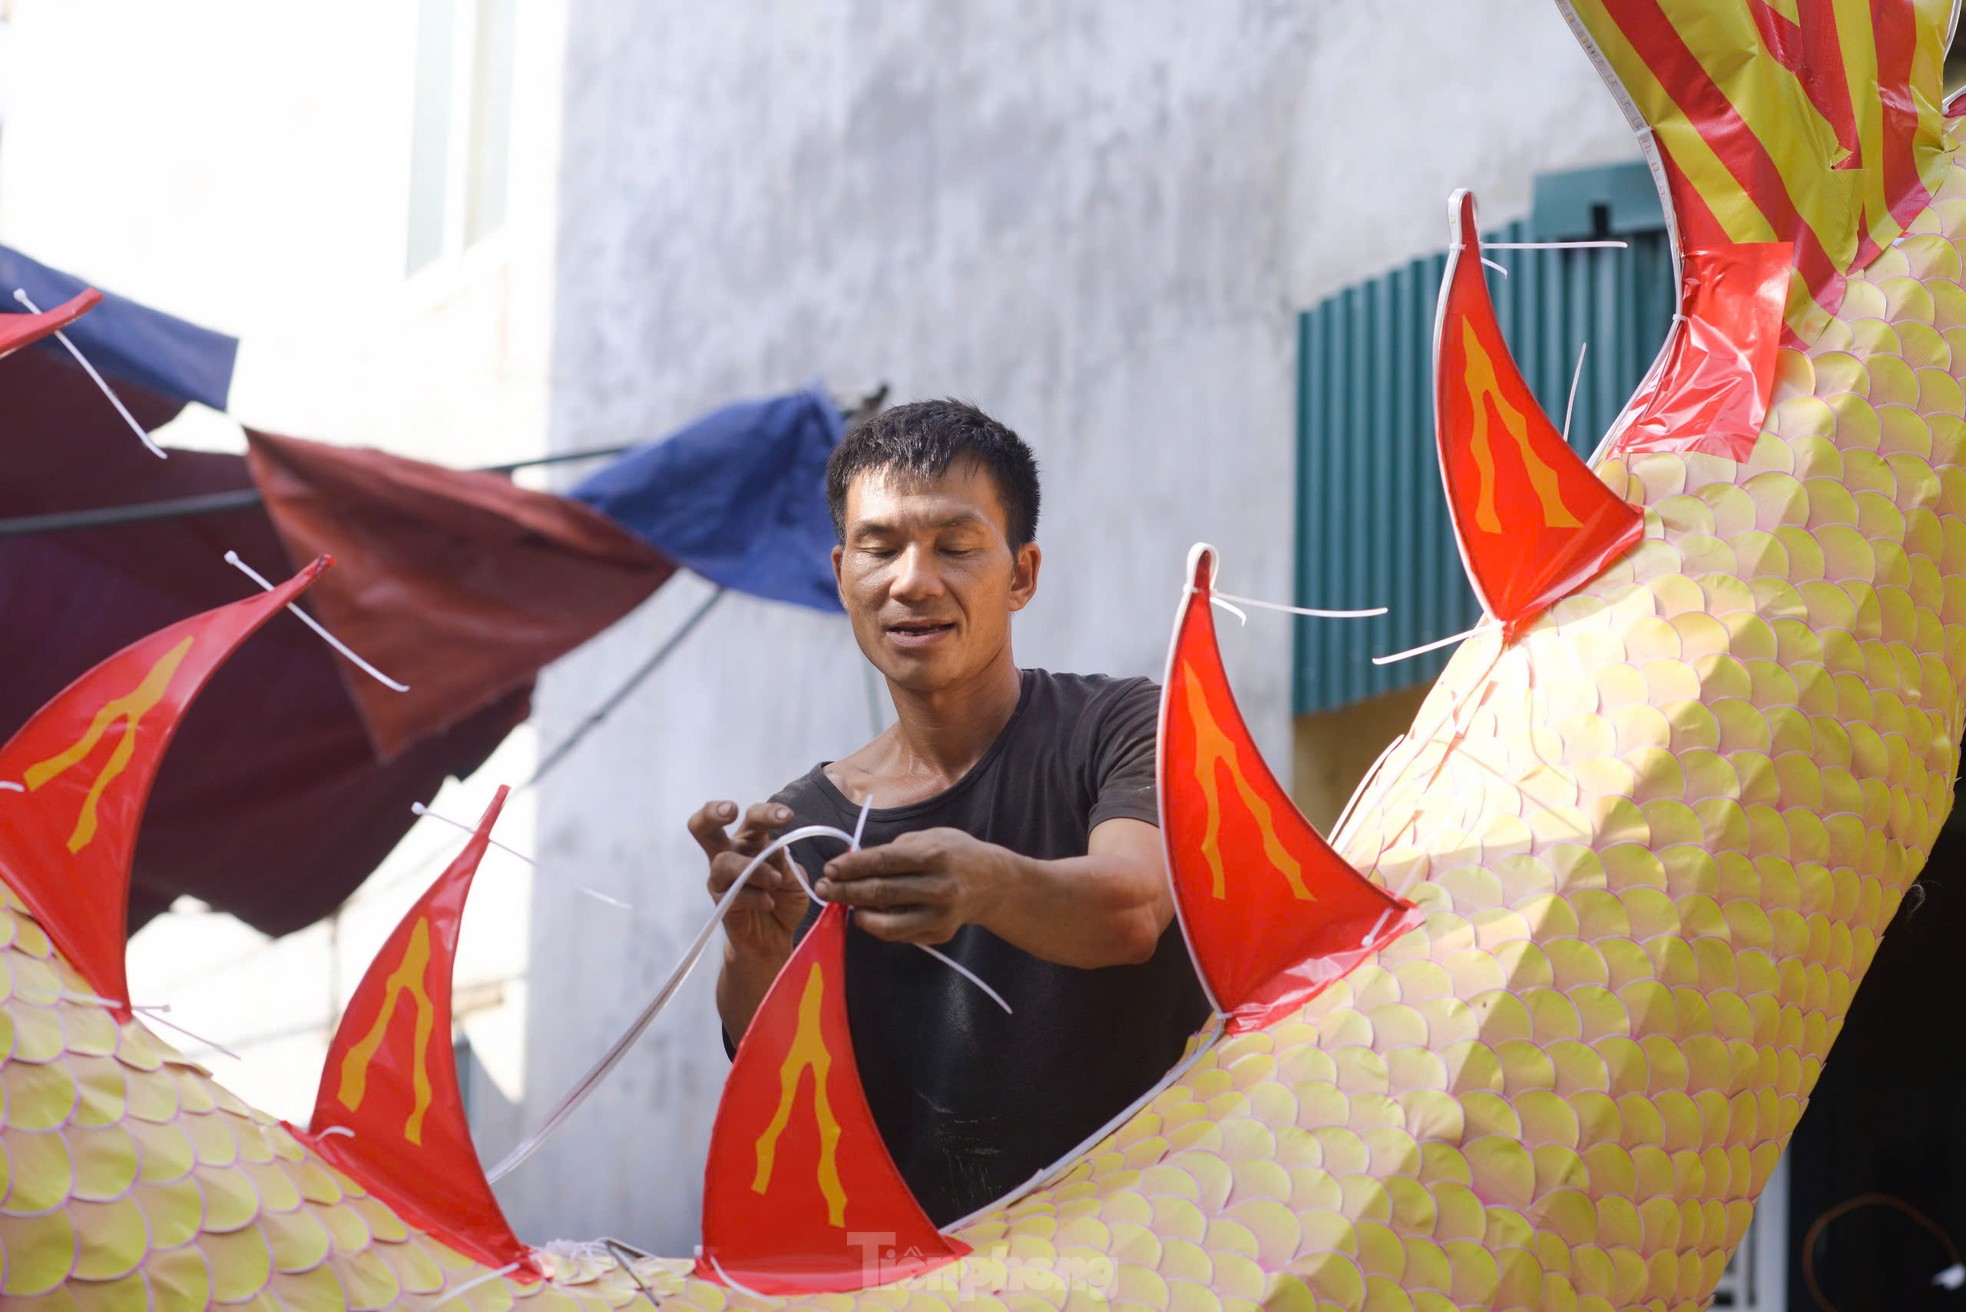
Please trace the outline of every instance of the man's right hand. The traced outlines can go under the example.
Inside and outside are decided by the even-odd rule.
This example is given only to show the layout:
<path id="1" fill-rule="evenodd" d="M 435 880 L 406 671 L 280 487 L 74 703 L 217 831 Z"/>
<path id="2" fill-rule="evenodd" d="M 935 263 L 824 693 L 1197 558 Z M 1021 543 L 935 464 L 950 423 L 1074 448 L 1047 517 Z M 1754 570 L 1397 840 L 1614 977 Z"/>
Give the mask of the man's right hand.
<path id="1" fill-rule="evenodd" d="M 807 910 L 808 897 L 792 870 L 789 852 L 781 849 L 754 871 L 744 889 L 739 892 L 723 922 L 732 956 L 774 972 L 792 952 L 794 932 Z M 735 802 L 711 801 L 692 816 L 687 827 L 709 859 L 708 891 L 713 900 L 721 900 L 749 863 L 771 840 L 771 832 L 792 822 L 791 809 L 771 802 L 750 806 L 733 835 L 725 830 L 739 815 Z"/>

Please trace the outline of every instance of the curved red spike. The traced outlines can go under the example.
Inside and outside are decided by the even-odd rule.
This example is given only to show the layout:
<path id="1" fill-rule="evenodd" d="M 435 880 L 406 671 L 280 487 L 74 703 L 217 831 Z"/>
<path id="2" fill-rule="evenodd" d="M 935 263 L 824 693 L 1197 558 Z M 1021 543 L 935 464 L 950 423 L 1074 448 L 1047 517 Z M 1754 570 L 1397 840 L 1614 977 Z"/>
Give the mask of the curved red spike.
<path id="1" fill-rule="evenodd" d="M 452 1049 L 452 976 L 462 917 L 472 881 L 509 790 L 501 786 L 463 850 L 404 917 L 370 965 L 341 1019 L 328 1053 L 308 1132 L 295 1132 L 321 1154 L 420 1227 L 489 1266 L 500 1268 L 516 1263 L 529 1277 L 541 1274 L 529 1248 L 516 1238 L 491 1190 L 470 1137 Z"/>
<path id="2" fill-rule="evenodd" d="M 968 1252 L 967 1246 L 937 1231 L 898 1172 L 872 1118 L 857 1071 L 845 1006 L 844 907 L 827 906 L 780 972 L 739 1045 L 714 1124 L 705 1178 L 703 1242 L 697 1275 L 762 1294 L 793 1295 L 854 1290 L 929 1271 Z"/>
<path id="3" fill-rule="evenodd" d="M 97 995 L 116 1004 L 120 1019 L 129 1017 L 125 961 L 126 923 L 131 861 L 144 808 L 163 755 L 189 706 L 212 674 L 242 642 L 314 581 L 329 562 L 323 557 L 271 591 L 197 615 L 133 643 L 89 670 L 40 709 L 0 751 L 0 873 Z"/>
<path id="4" fill-rule="evenodd" d="M 1472 194 L 1463 189 L 1449 200 L 1454 234 L 1439 304 L 1435 335 L 1436 431 L 1445 494 L 1468 576 L 1487 613 L 1502 621 L 1510 634 L 1599 571 L 1643 536 L 1643 515 L 1602 483 L 1550 422 L 1523 379 L 1502 336 L 1483 273 Z"/>
<path id="5" fill-rule="evenodd" d="M 0 358 L 46 337 L 68 326 L 102 301 L 102 294 L 90 287 L 62 304 L 46 311 L 29 314 L 0 314 Z"/>
<path id="6" fill-rule="evenodd" d="M 1159 749 L 1161 830 L 1180 923 L 1204 987 L 1233 1030 L 1257 1028 L 1291 1012 L 1420 919 L 1416 908 L 1364 877 L 1339 856 L 1296 807 L 1261 755 L 1236 705 L 1219 653 L 1210 598 L 1217 559 L 1212 548 L 1197 545 L 1190 558 L 1190 582 L 1177 623 L 1162 693 Z"/>

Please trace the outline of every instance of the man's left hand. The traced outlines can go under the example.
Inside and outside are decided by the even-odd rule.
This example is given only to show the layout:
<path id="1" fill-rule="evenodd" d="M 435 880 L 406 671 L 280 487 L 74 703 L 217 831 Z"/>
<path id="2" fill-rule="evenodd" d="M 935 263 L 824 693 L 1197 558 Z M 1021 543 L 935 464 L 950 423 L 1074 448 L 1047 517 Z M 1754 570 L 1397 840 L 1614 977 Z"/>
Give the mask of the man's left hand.
<path id="1" fill-rule="evenodd" d="M 852 908 L 856 925 L 875 937 L 890 942 L 944 944 L 966 923 L 984 923 L 1015 874 L 1019 858 L 1008 850 L 951 827 L 908 832 L 886 844 L 840 855 L 827 863 L 814 890 L 821 899 Z"/>

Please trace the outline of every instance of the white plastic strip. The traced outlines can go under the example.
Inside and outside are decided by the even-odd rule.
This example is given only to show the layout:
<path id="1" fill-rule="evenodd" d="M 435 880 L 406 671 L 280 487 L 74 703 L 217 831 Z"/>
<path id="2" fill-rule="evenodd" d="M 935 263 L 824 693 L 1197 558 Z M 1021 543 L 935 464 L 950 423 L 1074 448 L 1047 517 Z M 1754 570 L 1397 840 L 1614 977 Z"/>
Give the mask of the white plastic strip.
<path id="1" fill-rule="evenodd" d="M 1580 349 L 1566 405 L 1561 435 L 1567 445 L 1568 442 L 1575 402 L 1581 381 L 1588 349 L 1588 341 L 1580 343 Z"/>
<path id="2" fill-rule="evenodd" d="M 516 1261 L 494 1270 L 488 1271 L 462 1284 L 439 1298 L 429 1306 L 433 1308 L 441 1306 L 480 1286 L 505 1277 L 519 1270 L 522 1264 Z"/>
<path id="3" fill-rule="evenodd" d="M 1504 266 L 1497 262 L 1489 259 L 1484 256 L 1480 259 L 1482 264 L 1506 277 L 1510 276 L 1510 270 Z"/>
<path id="4" fill-rule="evenodd" d="M 340 1125 L 329 1125 L 315 1132 L 315 1137 L 322 1138 L 337 1136 L 356 1137 L 355 1133 L 351 1128 Z"/>
<path id="5" fill-rule="evenodd" d="M 754 856 L 718 902 L 715 909 L 685 953 L 681 961 L 637 1017 L 546 1118 L 545 1122 L 486 1173 L 488 1180 L 495 1183 L 529 1158 L 571 1115 L 614 1069 L 696 967 L 722 920 L 755 871 L 775 853 L 808 838 L 831 837 L 850 844 L 852 835 L 830 826 L 814 825 L 797 828 L 779 837 Z"/>
<path id="6" fill-rule="evenodd" d="M 409 691 L 409 686 L 390 678 L 363 659 L 330 633 L 308 613 L 291 602 L 285 608 L 293 613 L 337 651 L 383 685 L 399 693 Z M 267 592 L 273 591 L 276 586 L 245 564 L 235 551 L 228 551 L 224 558 Z"/>
<path id="7" fill-rule="evenodd" d="M 1486 621 L 1472 628 L 1404 651 L 1372 657 L 1370 662 L 1375 665 L 1385 665 L 1409 659 L 1465 640 L 1482 631 Z"/>
<path id="8" fill-rule="evenodd" d="M 1246 612 L 1236 605 L 1218 595 L 1211 594 L 1209 598 L 1210 603 L 1236 616 L 1240 622 L 1246 625 L 1248 621 L 1248 616 Z"/>
<path id="9" fill-rule="evenodd" d="M 1376 780 L 1385 762 L 1401 744 L 1407 740 L 1407 735 L 1402 733 L 1389 742 L 1365 773 L 1346 804 L 1331 832 L 1330 843 L 1334 848 L 1342 847 L 1342 837 L 1350 820 L 1357 810 L 1361 801 Z"/>
<path id="10" fill-rule="evenodd" d="M 161 459 L 168 459 L 168 453 L 153 441 L 151 437 L 95 368 L 63 332 L 57 329 L 53 335 L 81 367 L 151 453 Z M 29 297 L 24 290 L 16 287 L 13 298 L 32 313 L 44 313 Z"/>
<path id="11" fill-rule="evenodd" d="M 130 1011 L 189 1038 L 214 1051 L 237 1061 L 245 1060 L 238 1053 L 224 1045 L 192 1031 L 168 1019 L 162 1014 L 170 1011 L 170 1004 L 132 1004 L 127 1005 Z M 98 995 L 72 990 L 61 990 L 56 994 L 61 999 L 114 1010 L 124 1005 Z"/>
<path id="12" fill-rule="evenodd" d="M 1359 944 L 1361 948 L 1370 947 L 1379 932 L 1393 913 L 1393 909 L 1389 907 L 1383 911 L 1372 927 L 1365 934 L 1361 939 Z"/>
<path id="13" fill-rule="evenodd" d="M 1562 250 L 1585 249 L 1627 249 L 1631 243 L 1623 240 L 1582 240 L 1578 241 L 1534 242 L 1483 242 L 1483 248 L 1489 250 Z"/>
<path id="14" fill-rule="evenodd" d="M 434 812 L 422 803 L 412 803 L 412 812 L 418 816 L 434 819 L 470 834 L 475 834 L 475 828 L 454 818 Z M 633 911 L 632 905 L 586 885 L 575 884 L 576 890 L 589 897 L 619 909 Z M 488 839 L 490 844 L 537 868 L 537 863 L 534 858 L 496 839 Z"/>
<path id="15" fill-rule="evenodd" d="M 720 1279 L 730 1288 L 756 1300 L 765 1301 L 767 1297 L 743 1285 L 727 1273 L 714 1254 L 706 1254 L 706 1258 Z"/>
<path id="16" fill-rule="evenodd" d="M 916 943 L 916 947 L 943 963 L 968 980 L 995 1002 L 1007 1015 L 1014 1014 L 1010 1005 L 996 990 L 968 968 L 931 945 Z"/>
<path id="17" fill-rule="evenodd" d="M 1341 609 L 1309 608 L 1263 600 L 1232 594 L 1211 592 L 1211 601 L 1230 602 L 1245 606 L 1318 618 L 1341 619 L 1368 618 L 1386 615 L 1390 608 L 1383 606 L 1361 609 Z"/>
<path id="18" fill-rule="evenodd" d="M 7 791 L 24 792 L 28 791 L 25 786 L 21 783 L 13 781 L 0 781 L 0 791 Z"/>

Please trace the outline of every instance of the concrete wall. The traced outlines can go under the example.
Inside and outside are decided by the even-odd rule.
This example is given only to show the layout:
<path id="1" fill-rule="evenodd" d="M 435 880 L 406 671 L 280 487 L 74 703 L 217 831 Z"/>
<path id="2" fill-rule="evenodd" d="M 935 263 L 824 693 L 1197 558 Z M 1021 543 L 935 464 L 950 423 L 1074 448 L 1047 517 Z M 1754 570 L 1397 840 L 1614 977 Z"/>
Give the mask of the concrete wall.
<path id="1" fill-rule="evenodd" d="M 1294 313 L 1320 295 L 1443 243 L 1445 195 L 1473 184 L 1493 220 L 1523 212 L 1538 169 L 1635 157 L 1624 123 L 1550 4 L 1527 0 L 1091 5 L 896 6 L 841 0 L 676 6 L 573 0 L 569 25 L 551 436 L 564 449 L 651 436 L 732 395 L 784 389 L 818 373 L 842 390 L 887 378 L 901 399 L 953 393 L 979 402 L 1031 440 L 1045 469 L 1044 585 L 1017 627 L 1021 661 L 1056 668 L 1159 674 L 1185 550 L 1200 537 L 1223 548 L 1225 589 L 1286 600 L 1292 592 Z M 861 663 L 840 619 L 731 599 L 543 792 L 528 1063 L 535 1118 L 636 1010 L 709 908 L 683 818 L 705 798 L 757 799 L 819 759 L 843 755 L 874 730 Z M 705 1135 L 725 1069 L 709 993 L 714 958 L 593 1102 L 501 1191 L 528 1236 L 613 1233 L 675 1253 L 694 1243 Z M 611 634 L 556 667 L 541 690 L 541 735 L 553 742 L 680 620 L 702 592 L 681 580 Z M 1288 623 L 1261 613 L 1223 637 L 1239 696 L 1272 762 L 1290 762 Z M 614 918 L 565 894 L 576 877 L 632 893 L 635 914 Z"/>

